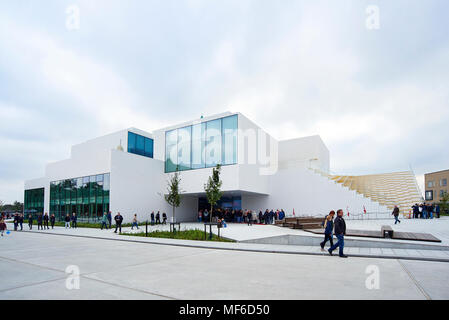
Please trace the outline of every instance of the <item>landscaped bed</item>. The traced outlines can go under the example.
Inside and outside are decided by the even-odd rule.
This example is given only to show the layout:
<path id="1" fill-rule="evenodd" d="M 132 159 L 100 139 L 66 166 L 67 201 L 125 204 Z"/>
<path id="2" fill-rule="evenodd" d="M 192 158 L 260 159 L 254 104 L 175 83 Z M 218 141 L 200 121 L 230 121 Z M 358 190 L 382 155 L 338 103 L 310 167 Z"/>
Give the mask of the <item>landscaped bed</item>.
<path id="1" fill-rule="evenodd" d="M 148 232 L 148 237 L 159 238 L 179 239 L 188 240 L 195 240 L 206 241 L 204 231 L 197 229 L 193 229 L 191 230 L 186 230 L 174 232 L 166 231 L 161 231 L 157 230 L 157 231 Z M 212 239 L 209 239 L 209 233 L 207 233 L 207 241 L 230 242 L 236 242 L 233 240 L 221 237 L 219 239 L 217 235 L 213 234 Z M 126 232 L 122 232 L 121 235 L 130 236 L 144 237 L 146 236 L 145 232 L 133 233 Z"/>

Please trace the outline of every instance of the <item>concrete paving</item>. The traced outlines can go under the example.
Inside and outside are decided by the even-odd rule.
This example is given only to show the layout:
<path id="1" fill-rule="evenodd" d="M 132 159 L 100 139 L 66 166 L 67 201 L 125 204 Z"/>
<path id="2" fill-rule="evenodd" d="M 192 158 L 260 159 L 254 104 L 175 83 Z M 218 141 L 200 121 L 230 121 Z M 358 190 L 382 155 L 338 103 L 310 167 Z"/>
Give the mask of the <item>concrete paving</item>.
<path id="1" fill-rule="evenodd" d="M 449 263 L 395 260 L 396 259 L 354 258 L 342 259 L 337 257 L 258 252 L 222 250 L 100 239 L 25 232 L 14 232 L 0 239 L 0 272 L 3 276 L 0 282 L 0 299 L 214 299 L 411 299 L 448 299 Z M 80 290 L 67 290 L 65 268 L 70 265 L 78 266 L 80 271 Z M 368 289 L 366 283 L 372 267 L 379 269 L 379 289 Z"/>

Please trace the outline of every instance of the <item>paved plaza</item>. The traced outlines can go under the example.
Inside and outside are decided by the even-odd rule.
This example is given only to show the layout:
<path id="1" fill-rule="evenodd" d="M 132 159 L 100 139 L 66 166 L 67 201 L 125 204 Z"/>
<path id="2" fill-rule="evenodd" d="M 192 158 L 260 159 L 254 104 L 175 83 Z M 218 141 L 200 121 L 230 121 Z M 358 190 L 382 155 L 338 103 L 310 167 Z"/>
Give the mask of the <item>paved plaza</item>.
<path id="1" fill-rule="evenodd" d="M 149 242 L 132 242 L 138 237 L 128 237 L 116 235 L 109 230 L 103 230 L 103 239 L 93 236 L 102 230 L 90 229 L 67 230 L 60 228 L 47 232 L 12 232 L 1 239 L 0 271 L 3 276 L 0 285 L 0 299 L 219 299 L 417 299 L 449 299 L 449 262 L 416 261 L 392 259 L 351 257 L 346 259 L 324 255 L 287 254 L 276 250 L 269 251 L 269 246 L 241 243 L 216 243 L 217 247 L 198 247 L 205 242 L 197 241 L 179 241 L 173 246 L 175 240 L 138 238 Z M 66 282 L 69 275 L 65 271 L 68 266 L 76 266 L 80 272 L 80 288 L 71 290 L 67 289 Z M 373 269 L 379 272 L 379 288 L 368 289 L 366 283 Z M 188 242 L 197 246 L 183 246 Z M 220 250 L 219 246 L 229 249 L 234 250 Z M 262 251 L 254 251 L 257 245 Z"/>

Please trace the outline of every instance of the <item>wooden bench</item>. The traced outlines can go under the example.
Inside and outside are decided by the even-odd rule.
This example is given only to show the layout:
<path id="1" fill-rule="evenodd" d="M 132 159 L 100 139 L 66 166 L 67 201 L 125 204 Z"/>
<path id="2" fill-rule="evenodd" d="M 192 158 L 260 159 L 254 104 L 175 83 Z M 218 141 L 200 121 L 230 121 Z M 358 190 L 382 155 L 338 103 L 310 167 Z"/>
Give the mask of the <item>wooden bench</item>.
<path id="1" fill-rule="evenodd" d="M 382 237 L 387 238 L 391 238 L 392 240 L 394 232 L 391 226 L 385 225 L 381 227 L 381 233 Z"/>

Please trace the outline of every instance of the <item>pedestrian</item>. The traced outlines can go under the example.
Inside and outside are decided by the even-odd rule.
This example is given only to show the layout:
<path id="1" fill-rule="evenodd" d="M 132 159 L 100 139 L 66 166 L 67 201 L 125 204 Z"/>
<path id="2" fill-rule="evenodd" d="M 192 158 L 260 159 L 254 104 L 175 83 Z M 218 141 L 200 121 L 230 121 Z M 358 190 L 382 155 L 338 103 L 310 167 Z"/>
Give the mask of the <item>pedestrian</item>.
<path id="1" fill-rule="evenodd" d="M 32 230 L 33 220 L 32 214 L 29 214 L 28 218 L 28 222 L 29 230 Z"/>
<path id="2" fill-rule="evenodd" d="M 165 212 L 164 211 L 162 215 L 163 219 L 163 222 L 161 223 L 166 224 L 167 218 L 167 216 Z"/>
<path id="3" fill-rule="evenodd" d="M 440 216 L 440 208 L 438 203 L 435 208 L 436 218 L 438 218 L 439 220 Z"/>
<path id="4" fill-rule="evenodd" d="M 338 246 L 339 248 L 339 256 L 342 258 L 347 258 L 347 255 L 344 255 L 344 236 L 346 233 L 346 225 L 343 216 L 343 211 L 344 210 L 340 209 L 337 212 L 337 216 L 334 222 L 334 232 L 338 240 L 335 244 L 328 249 L 329 254 L 332 255 L 332 253 Z"/>
<path id="5" fill-rule="evenodd" d="M 75 228 L 76 230 L 77 226 L 77 217 L 75 212 L 74 211 L 71 218 L 72 224 L 72 228 Z"/>
<path id="6" fill-rule="evenodd" d="M 54 229 L 55 221 L 55 215 L 53 214 L 51 214 L 50 218 L 51 228 Z"/>
<path id="7" fill-rule="evenodd" d="M 283 209 L 282 208 L 279 214 L 279 220 L 284 220 L 285 216 L 285 213 Z"/>
<path id="8" fill-rule="evenodd" d="M 46 211 L 43 217 L 44 226 L 44 230 L 46 227 L 47 231 L 49 228 L 49 224 L 48 226 L 49 221 L 49 217 L 47 212 Z"/>
<path id="9" fill-rule="evenodd" d="M 7 229 L 7 226 L 5 222 L 3 216 L 0 221 L 0 233 L 2 237 L 4 233 Z"/>
<path id="10" fill-rule="evenodd" d="M 208 220 L 209 214 L 207 209 L 205 209 L 204 214 L 204 222 L 209 222 L 209 218 Z"/>
<path id="11" fill-rule="evenodd" d="M 425 203 L 424 202 L 422 208 L 423 212 L 422 210 L 423 214 L 423 219 L 427 219 L 427 204 Z"/>
<path id="12" fill-rule="evenodd" d="M 247 220 L 248 226 L 252 226 L 252 212 L 250 209 L 247 213 Z"/>
<path id="13" fill-rule="evenodd" d="M 324 241 L 320 243 L 321 249 L 321 251 L 324 251 L 324 247 L 327 241 L 329 240 L 331 248 L 333 245 L 333 233 L 332 235 L 333 229 L 333 220 L 335 213 L 335 211 L 331 210 L 333 211 L 330 211 L 329 215 L 326 216 L 324 224 Z"/>
<path id="14" fill-rule="evenodd" d="M 14 221 L 13 219 L 14 227 L 14 231 L 17 231 L 19 222 L 19 217 L 17 213 L 15 213 L 14 216 Z"/>
<path id="15" fill-rule="evenodd" d="M 121 227 L 123 219 L 123 218 L 120 214 L 120 212 L 118 212 L 116 216 L 114 218 L 115 224 L 116 222 L 116 227 L 114 233 L 117 233 L 118 228 L 119 229 L 119 233 L 121 233 Z"/>
<path id="16" fill-rule="evenodd" d="M 160 224 L 161 223 L 160 220 L 160 212 L 158 211 L 156 215 L 156 224 Z"/>
<path id="17" fill-rule="evenodd" d="M 134 214 L 134 217 L 132 221 L 132 228 L 131 228 L 133 231 L 134 226 L 138 229 L 139 229 L 137 219 L 137 214 Z"/>
<path id="18" fill-rule="evenodd" d="M 197 221 L 200 223 L 202 222 L 202 210 L 199 210 L 198 213 Z"/>
<path id="19" fill-rule="evenodd" d="M 37 217 L 37 220 L 38 230 L 42 229 L 43 231 L 42 221 L 43 223 L 43 217 L 42 213 L 39 213 Z"/>
<path id="20" fill-rule="evenodd" d="M 401 222 L 398 217 L 399 217 L 399 208 L 395 205 L 394 209 L 392 213 L 392 216 L 393 214 L 395 219 L 395 223 L 396 225 L 398 221 L 399 223 Z"/>
<path id="21" fill-rule="evenodd" d="M 154 211 L 153 210 L 150 216 L 151 218 L 151 225 L 154 225 L 155 221 Z"/>
<path id="22" fill-rule="evenodd" d="M 109 221 L 108 215 L 105 211 L 102 218 L 101 230 L 103 230 L 103 226 L 106 229 L 108 229 Z"/>
<path id="23" fill-rule="evenodd" d="M 24 216 L 23 214 L 19 214 L 19 219 L 20 229 L 22 232 L 23 228 Z"/>
<path id="24" fill-rule="evenodd" d="M 66 229 L 71 227 L 70 224 L 71 219 L 69 214 L 67 212 L 65 219 L 65 227 Z"/>
<path id="25" fill-rule="evenodd" d="M 108 223 L 109 225 L 109 229 L 113 228 L 112 227 L 112 215 L 111 211 L 108 211 L 107 216 Z"/>

